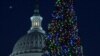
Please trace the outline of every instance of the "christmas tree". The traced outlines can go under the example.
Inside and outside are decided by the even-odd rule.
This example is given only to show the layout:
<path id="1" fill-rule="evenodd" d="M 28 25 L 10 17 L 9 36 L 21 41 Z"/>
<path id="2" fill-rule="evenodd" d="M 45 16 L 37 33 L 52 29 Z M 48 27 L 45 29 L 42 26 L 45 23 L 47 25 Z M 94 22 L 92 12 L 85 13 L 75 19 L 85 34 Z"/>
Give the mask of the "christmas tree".
<path id="1" fill-rule="evenodd" d="M 73 6 L 73 2 L 74 4 L 73 0 L 57 0 L 55 6 L 55 8 L 52 14 L 52 19 L 49 25 L 48 26 L 48 37 L 46 38 L 45 45 L 46 45 L 44 49 L 45 53 L 43 54 L 46 56 L 83 56 L 82 47 L 80 40 L 80 37 L 78 35 L 77 20 L 77 16 L 76 18 L 75 12 Z"/>

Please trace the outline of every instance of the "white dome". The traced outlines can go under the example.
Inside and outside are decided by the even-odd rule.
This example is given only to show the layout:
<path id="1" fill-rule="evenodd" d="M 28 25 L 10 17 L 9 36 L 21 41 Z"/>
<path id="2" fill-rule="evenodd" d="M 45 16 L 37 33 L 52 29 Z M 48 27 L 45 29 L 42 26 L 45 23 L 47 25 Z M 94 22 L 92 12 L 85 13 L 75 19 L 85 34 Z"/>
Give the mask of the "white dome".
<path id="1" fill-rule="evenodd" d="M 25 35 L 20 39 L 18 40 L 13 49 L 13 51 L 11 55 L 12 56 L 28 56 L 26 55 L 31 56 L 39 56 L 43 53 L 42 49 L 44 46 L 44 39 L 46 36 L 46 35 L 40 32 L 36 31 L 29 33 Z"/>
<path id="2" fill-rule="evenodd" d="M 43 18 L 40 16 L 38 7 L 36 5 L 36 9 L 34 11 L 34 15 L 30 18 L 32 23 L 32 25 L 30 29 L 27 34 L 22 37 L 22 38 L 18 40 L 13 49 L 13 51 L 10 56 L 42 56 L 43 50 L 42 50 L 44 46 L 44 42 L 46 35 L 45 36 L 45 31 L 42 29 L 41 24 Z M 39 0 L 37 0 L 37 1 L 38 1 Z"/>

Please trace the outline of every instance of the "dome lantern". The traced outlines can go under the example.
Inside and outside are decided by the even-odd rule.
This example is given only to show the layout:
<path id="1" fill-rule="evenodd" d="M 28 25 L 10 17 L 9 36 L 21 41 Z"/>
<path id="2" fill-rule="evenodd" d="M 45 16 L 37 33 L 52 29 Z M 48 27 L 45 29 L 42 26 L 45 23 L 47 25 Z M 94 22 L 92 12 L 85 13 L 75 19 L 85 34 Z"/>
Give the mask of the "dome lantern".
<path id="1" fill-rule="evenodd" d="M 31 24 L 31 29 L 27 32 L 29 33 L 35 31 L 33 30 L 38 30 L 43 33 L 44 33 L 46 32 L 42 29 L 41 25 L 43 18 L 44 17 L 40 16 L 39 11 L 39 3 L 38 5 L 39 1 L 37 0 L 36 1 L 36 3 L 34 13 L 32 17 L 30 18 L 32 23 Z"/>

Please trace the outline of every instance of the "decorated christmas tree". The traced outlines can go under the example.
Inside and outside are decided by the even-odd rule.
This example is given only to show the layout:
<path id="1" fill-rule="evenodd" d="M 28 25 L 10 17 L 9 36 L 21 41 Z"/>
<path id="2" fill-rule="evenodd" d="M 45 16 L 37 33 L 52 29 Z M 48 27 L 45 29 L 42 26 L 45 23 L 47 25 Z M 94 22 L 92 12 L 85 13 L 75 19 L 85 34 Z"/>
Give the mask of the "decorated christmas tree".
<path id="1" fill-rule="evenodd" d="M 83 56 L 83 52 L 82 47 L 80 40 L 80 38 L 78 34 L 77 19 L 76 15 L 75 14 L 74 7 L 73 9 L 74 5 L 73 7 L 74 3 L 73 5 L 74 1 L 72 0 L 57 0 L 55 6 L 55 8 L 52 14 L 52 19 L 48 26 L 48 37 L 46 38 L 44 52 L 45 50 L 44 55 L 47 56 Z"/>

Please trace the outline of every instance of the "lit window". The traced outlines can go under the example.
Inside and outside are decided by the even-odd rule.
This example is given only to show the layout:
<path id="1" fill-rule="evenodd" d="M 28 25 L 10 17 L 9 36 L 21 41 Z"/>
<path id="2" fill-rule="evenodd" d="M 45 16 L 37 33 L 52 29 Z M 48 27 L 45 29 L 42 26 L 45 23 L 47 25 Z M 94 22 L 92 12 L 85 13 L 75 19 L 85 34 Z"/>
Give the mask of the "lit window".
<path id="1" fill-rule="evenodd" d="M 35 25 L 38 26 L 38 22 L 35 22 Z"/>

